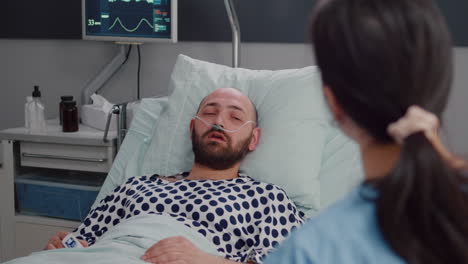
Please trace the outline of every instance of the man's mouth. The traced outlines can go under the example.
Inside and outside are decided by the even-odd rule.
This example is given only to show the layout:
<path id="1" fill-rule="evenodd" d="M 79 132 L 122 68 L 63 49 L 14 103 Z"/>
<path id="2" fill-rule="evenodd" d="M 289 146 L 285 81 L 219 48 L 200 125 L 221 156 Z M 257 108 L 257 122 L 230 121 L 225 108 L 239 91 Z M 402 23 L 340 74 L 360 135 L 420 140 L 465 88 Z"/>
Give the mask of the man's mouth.
<path id="1" fill-rule="evenodd" d="M 224 133 L 216 132 L 212 132 L 208 134 L 208 139 L 221 142 L 226 142 L 226 137 L 222 134 Z"/>

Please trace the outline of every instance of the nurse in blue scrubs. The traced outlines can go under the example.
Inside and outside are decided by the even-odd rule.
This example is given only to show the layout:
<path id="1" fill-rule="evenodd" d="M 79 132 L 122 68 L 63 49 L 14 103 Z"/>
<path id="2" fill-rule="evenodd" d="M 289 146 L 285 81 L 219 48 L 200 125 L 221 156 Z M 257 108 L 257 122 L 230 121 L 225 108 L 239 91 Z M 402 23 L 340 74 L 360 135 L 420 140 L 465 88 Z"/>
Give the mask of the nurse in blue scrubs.
<path id="1" fill-rule="evenodd" d="M 336 264 L 397 263 L 468 263 L 468 198 L 467 191 L 466 162 L 456 157 L 443 147 L 437 135 L 440 117 L 445 108 L 452 83 L 452 44 L 444 20 L 433 0 L 326 0 L 319 2 L 314 12 L 310 30 L 316 58 L 322 74 L 326 99 L 339 127 L 360 146 L 366 180 L 348 196 L 316 217 L 309 220 L 274 252 L 266 258 L 265 263 L 332 263 Z"/>

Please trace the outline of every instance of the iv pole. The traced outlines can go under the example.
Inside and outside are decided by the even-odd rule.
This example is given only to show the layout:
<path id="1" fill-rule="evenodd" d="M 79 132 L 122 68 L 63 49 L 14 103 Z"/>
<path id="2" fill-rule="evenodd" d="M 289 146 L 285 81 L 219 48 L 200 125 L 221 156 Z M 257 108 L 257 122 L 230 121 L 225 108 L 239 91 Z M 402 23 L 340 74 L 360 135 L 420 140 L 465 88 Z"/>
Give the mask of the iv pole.
<path id="1" fill-rule="evenodd" d="M 235 9 L 233 5 L 233 0 L 225 0 L 224 2 L 230 23 L 232 32 L 232 65 L 235 69 L 236 68 L 240 66 L 240 27 L 237 15 Z"/>

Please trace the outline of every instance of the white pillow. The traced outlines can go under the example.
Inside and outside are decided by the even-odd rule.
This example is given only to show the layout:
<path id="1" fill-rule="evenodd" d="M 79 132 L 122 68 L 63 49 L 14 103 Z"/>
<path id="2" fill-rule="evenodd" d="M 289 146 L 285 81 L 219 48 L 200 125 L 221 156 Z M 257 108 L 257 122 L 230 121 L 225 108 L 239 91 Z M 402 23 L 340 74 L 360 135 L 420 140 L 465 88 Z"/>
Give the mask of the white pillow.
<path id="1" fill-rule="evenodd" d="M 189 131 L 189 123 L 195 114 L 199 104 L 204 97 L 216 89 L 224 87 L 234 87 L 245 93 L 255 104 L 258 111 L 259 125 L 262 129 L 262 137 L 256 150 L 248 155 L 242 163 L 241 170 L 256 180 L 276 184 L 284 189 L 296 204 L 307 209 L 319 210 L 320 206 L 320 182 L 319 175 L 324 147 L 330 128 L 330 117 L 323 97 L 321 79 L 317 67 L 274 71 L 233 68 L 193 59 L 180 54 L 171 77 L 170 85 L 173 92 L 170 96 L 167 108 L 161 115 L 143 163 L 143 174 L 171 175 L 190 170 L 193 163 L 193 156 Z"/>

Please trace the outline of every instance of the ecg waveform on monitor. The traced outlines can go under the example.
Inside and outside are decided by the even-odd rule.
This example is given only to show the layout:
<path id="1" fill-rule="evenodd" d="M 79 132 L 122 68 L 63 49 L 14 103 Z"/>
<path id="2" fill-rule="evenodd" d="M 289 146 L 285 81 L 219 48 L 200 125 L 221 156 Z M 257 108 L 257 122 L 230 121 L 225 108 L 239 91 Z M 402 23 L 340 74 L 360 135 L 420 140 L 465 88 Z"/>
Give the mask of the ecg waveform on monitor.
<path id="1" fill-rule="evenodd" d="M 141 20 L 140 21 L 137 26 L 132 29 L 127 28 L 122 22 L 123 21 L 119 19 L 121 18 L 116 18 L 112 24 L 113 25 L 109 27 L 109 31 L 110 30 L 117 24 L 117 21 L 123 29 L 128 32 L 133 32 L 137 30 L 140 27 L 141 23 L 145 22 L 150 28 L 154 28 L 149 21 L 144 18 Z"/>

